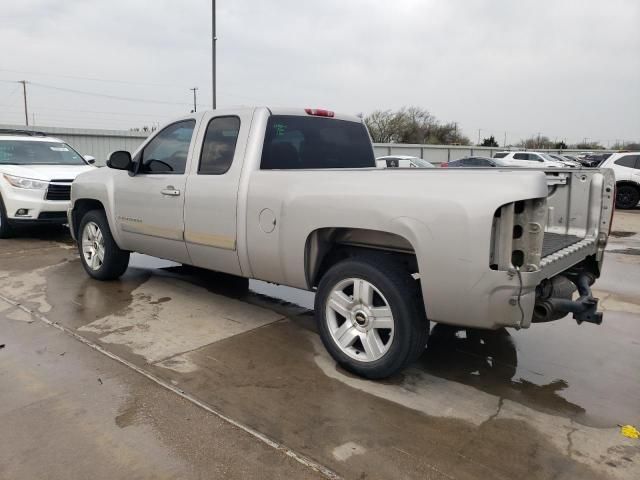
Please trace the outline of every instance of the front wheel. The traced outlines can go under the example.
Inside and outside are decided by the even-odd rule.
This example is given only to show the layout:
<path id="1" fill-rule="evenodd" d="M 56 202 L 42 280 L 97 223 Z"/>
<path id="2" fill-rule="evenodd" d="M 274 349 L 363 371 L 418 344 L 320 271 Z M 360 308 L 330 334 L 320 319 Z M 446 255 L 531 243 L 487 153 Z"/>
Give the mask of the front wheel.
<path id="1" fill-rule="evenodd" d="M 622 185 L 617 187 L 616 192 L 616 208 L 621 209 L 631 209 L 635 207 L 639 203 L 640 199 L 640 189 L 630 185 Z"/>
<path id="2" fill-rule="evenodd" d="M 384 378 L 394 374 L 418 358 L 425 348 L 428 334 L 428 325 L 417 283 L 407 271 L 382 255 L 344 260 L 330 268 L 323 277 L 319 285 L 315 301 L 316 318 L 323 343 L 334 359 L 345 369 L 358 375 L 372 379 Z"/>
<path id="3" fill-rule="evenodd" d="M 127 270 L 130 254 L 118 247 L 113 238 L 104 211 L 100 210 L 91 210 L 82 217 L 80 224 L 78 238 L 78 245 L 81 261 L 86 272 L 92 277 L 99 280 L 111 280 L 119 277 Z"/>

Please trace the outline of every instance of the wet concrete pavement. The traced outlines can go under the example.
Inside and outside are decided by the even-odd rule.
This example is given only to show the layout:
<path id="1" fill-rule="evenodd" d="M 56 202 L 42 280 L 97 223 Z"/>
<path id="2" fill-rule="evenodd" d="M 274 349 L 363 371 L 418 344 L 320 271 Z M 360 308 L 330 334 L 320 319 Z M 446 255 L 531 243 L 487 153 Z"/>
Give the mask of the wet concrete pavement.
<path id="1" fill-rule="evenodd" d="M 640 212 L 618 213 L 603 276 L 596 285 L 606 313 L 603 326 L 577 325 L 570 318 L 520 331 L 479 332 L 435 326 L 423 357 L 402 374 L 382 382 L 365 381 L 338 370 L 319 342 L 310 311 L 313 294 L 255 282 L 247 293 L 242 281 L 138 255 L 121 281 L 104 283 L 88 279 L 65 232 L 42 233 L 0 242 L 0 293 L 184 392 L 230 418 L 348 478 L 640 478 L 640 442 L 621 437 L 616 424 L 640 424 L 640 260 Z M 257 468 L 265 457 L 265 473 L 261 477 L 316 475 L 301 463 L 283 462 L 281 453 L 248 436 L 236 455 L 220 453 L 241 434 L 215 424 L 216 431 L 195 430 L 170 405 L 189 402 L 38 320 L 17 307 L 0 307 L 1 342 L 8 346 L 0 352 L 0 402 L 16 397 L 14 407 L 1 413 L 11 417 L 11 429 L 31 433 L 17 442 L 0 441 L 0 466 L 11 457 L 12 472 L 30 472 L 30 452 L 41 447 L 34 438 L 63 436 L 86 441 L 87 456 L 95 446 L 91 437 L 111 436 L 106 450 L 116 453 L 125 445 L 149 444 L 147 459 L 160 458 L 155 467 L 142 463 L 101 464 L 99 452 L 96 467 L 105 478 L 168 477 L 231 477 L 243 474 L 232 466 L 246 460 L 246 468 Z M 84 431 L 46 399 L 63 389 L 92 429 Z M 42 386 L 40 423 L 28 417 L 30 379 Z M 127 425 L 127 410 L 143 403 L 156 420 Z M 114 377 L 112 385 L 96 385 L 92 368 L 98 363 Z M 74 356 L 36 353 L 44 347 L 48 351 L 61 342 L 73 344 Z M 95 388 L 114 388 L 98 410 L 91 408 Z M 198 424 L 220 419 L 190 404 L 200 414 Z M 55 458 L 44 456 L 34 463 L 43 469 Z M 74 472 L 74 458 L 63 456 L 67 471 Z M 157 424 L 174 424 L 170 436 Z M 217 469 L 226 462 L 229 475 Z M 10 346 L 20 345 L 19 355 Z"/>
<path id="2" fill-rule="evenodd" d="M 6 345 L 0 352 L 0 475 L 3 479 L 159 479 L 208 478 L 323 478 L 311 470 L 237 428 L 139 374 L 42 322 L 26 317 L 16 321 L 16 309 L 0 299 L 1 341 Z"/>

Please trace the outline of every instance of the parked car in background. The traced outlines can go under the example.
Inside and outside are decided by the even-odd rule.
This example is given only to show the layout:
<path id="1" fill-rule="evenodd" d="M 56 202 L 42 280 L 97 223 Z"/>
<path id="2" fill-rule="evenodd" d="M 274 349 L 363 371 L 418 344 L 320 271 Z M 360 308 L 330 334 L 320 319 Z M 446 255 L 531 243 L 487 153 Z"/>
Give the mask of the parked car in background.
<path id="1" fill-rule="evenodd" d="M 576 155 L 563 153 L 562 156 L 577 163 L 582 166 L 583 165 L 580 158 Z"/>
<path id="2" fill-rule="evenodd" d="M 67 223 L 66 212 L 69 206 L 71 183 L 79 173 L 95 169 L 90 165 L 96 160 L 89 156 L 84 157 L 63 141 L 40 132 L 2 129 L 0 133 L 0 238 L 5 238 L 11 235 L 13 227 L 22 224 L 55 223 Z"/>
<path id="3" fill-rule="evenodd" d="M 427 161 L 421 158 L 413 156 L 394 155 L 390 156 L 377 157 L 376 161 L 376 166 L 379 168 L 434 168 L 434 165 Z"/>
<path id="4" fill-rule="evenodd" d="M 585 166 L 592 168 L 598 167 L 613 154 L 611 153 L 600 153 L 596 154 L 594 153 L 585 155 L 581 160 L 581 163 Z"/>
<path id="5" fill-rule="evenodd" d="M 575 161 L 571 159 L 564 155 L 556 154 L 549 153 L 548 155 L 552 158 L 564 164 L 569 167 L 575 168 L 579 168 L 583 166 L 582 165 L 579 161 Z"/>
<path id="6" fill-rule="evenodd" d="M 616 208 L 623 209 L 630 209 L 636 207 L 640 201 L 640 152 L 624 152 L 612 154 L 598 167 L 603 168 L 610 168 L 614 170 L 616 181 Z"/>
<path id="7" fill-rule="evenodd" d="M 504 162 L 506 166 L 537 168 L 564 168 L 568 166 L 554 159 L 547 154 L 539 152 L 521 151 L 514 152 L 509 151 L 495 153 L 493 157 L 495 159 L 500 159 Z"/>
<path id="8" fill-rule="evenodd" d="M 472 156 L 440 164 L 440 167 L 445 168 L 458 168 L 462 167 L 473 168 L 488 168 L 508 166 L 501 159 L 497 158 L 493 158 L 476 156 Z"/>

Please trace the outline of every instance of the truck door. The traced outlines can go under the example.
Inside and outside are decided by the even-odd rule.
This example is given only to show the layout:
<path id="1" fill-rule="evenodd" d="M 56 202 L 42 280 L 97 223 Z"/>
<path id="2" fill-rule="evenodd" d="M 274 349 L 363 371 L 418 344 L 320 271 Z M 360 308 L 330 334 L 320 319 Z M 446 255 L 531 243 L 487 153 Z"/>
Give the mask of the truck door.
<path id="1" fill-rule="evenodd" d="M 135 159 L 139 163 L 136 175 L 122 174 L 114 177 L 115 193 L 114 203 L 116 220 L 123 242 L 123 248 L 184 263 L 190 263 L 184 239 L 184 223 L 183 219 L 184 195 L 186 184 L 186 171 L 196 120 L 188 119 L 171 124 L 156 134 Z"/>
<path id="2" fill-rule="evenodd" d="M 251 110 L 227 112 L 218 110 L 204 115 L 198 134 L 190 174 L 187 179 L 187 195 L 185 201 L 185 238 L 188 251 L 194 265 L 237 275 L 242 275 L 237 250 L 237 212 L 240 180 L 253 112 Z"/>

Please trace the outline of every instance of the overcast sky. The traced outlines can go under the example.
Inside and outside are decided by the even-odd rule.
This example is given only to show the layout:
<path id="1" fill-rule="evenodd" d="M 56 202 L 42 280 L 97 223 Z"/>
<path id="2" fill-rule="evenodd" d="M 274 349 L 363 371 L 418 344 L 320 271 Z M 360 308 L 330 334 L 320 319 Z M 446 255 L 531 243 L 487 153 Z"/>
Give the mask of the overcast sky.
<path id="1" fill-rule="evenodd" d="M 442 121 L 455 121 L 473 141 L 493 133 L 501 144 L 506 131 L 509 143 L 538 133 L 574 142 L 585 137 L 607 144 L 617 139 L 640 140 L 640 2 L 636 0 L 319 0 L 218 0 L 218 106 L 261 105 L 325 107 L 347 113 L 368 113 L 377 109 L 396 109 L 403 106 L 422 106 Z M 24 0 L 3 3 L 0 13 L 0 123 L 24 122 L 21 86 L 13 81 L 27 79 L 30 117 L 35 114 L 36 125 L 98 128 L 126 128 L 165 121 L 190 110 L 191 87 L 198 87 L 198 108 L 211 107 L 211 2 L 207 0 Z M 140 102 L 75 93 L 68 90 L 145 100 Z"/>

